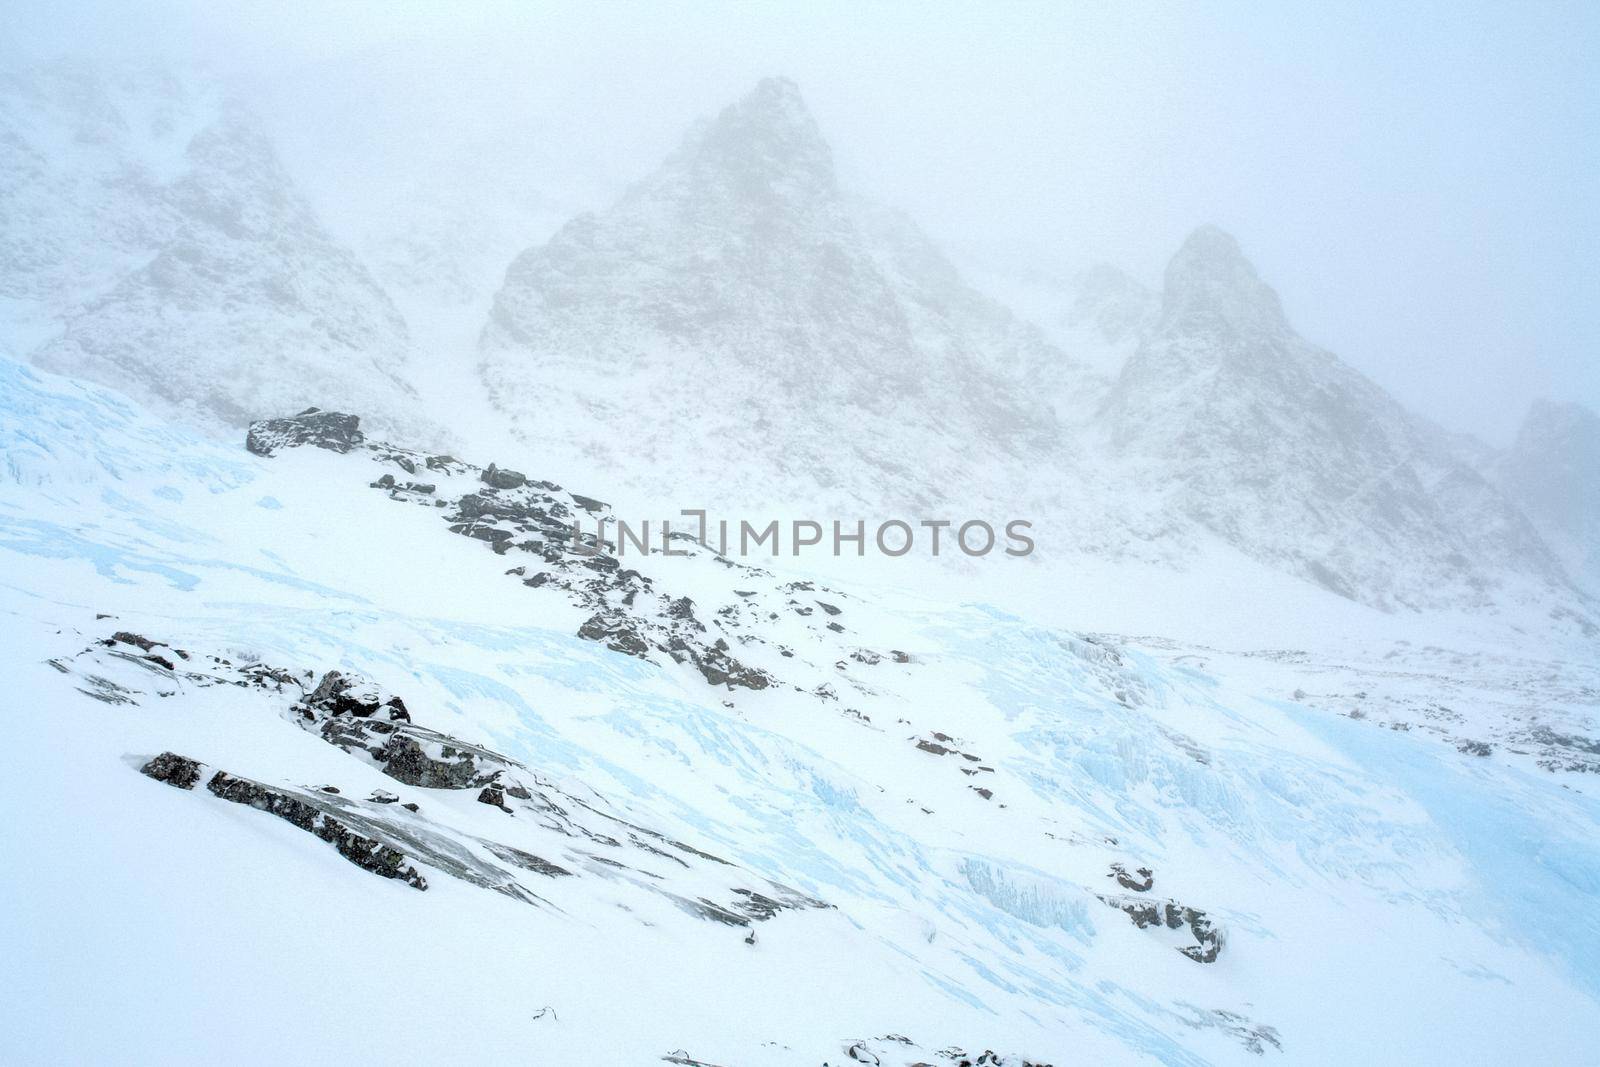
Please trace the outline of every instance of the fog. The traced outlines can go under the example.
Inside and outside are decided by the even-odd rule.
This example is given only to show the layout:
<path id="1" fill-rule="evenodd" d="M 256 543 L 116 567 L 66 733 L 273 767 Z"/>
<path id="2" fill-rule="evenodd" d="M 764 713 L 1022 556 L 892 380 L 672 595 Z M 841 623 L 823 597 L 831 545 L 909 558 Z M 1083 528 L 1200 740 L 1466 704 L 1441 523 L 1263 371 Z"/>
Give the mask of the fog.
<path id="1" fill-rule="evenodd" d="M 852 188 L 907 210 L 964 258 L 1016 270 L 1064 271 L 1108 259 L 1152 284 L 1187 231 L 1208 220 L 1231 230 L 1280 295 L 1298 328 L 1440 423 L 1504 444 L 1532 398 L 1550 396 L 1600 406 L 1600 210 L 1593 176 L 1600 171 L 1600 11 L 1590 4 L 1412 5 L 1406 9 L 1240 5 L 766 5 L 350 4 L 76 4 L 12 3 L 6 63 L 71 53 L 201 64 L 230 80 L 272 126 L 292 169 L 330 220 L 358 212 L 377 188 L 461 172 L 464 199 L 490 195 L 497 184 L 569 211 L 601 206 L 658 162 L 696 117 L 717 111 L 765 74 L 784 73 L 798 81 Z"/>

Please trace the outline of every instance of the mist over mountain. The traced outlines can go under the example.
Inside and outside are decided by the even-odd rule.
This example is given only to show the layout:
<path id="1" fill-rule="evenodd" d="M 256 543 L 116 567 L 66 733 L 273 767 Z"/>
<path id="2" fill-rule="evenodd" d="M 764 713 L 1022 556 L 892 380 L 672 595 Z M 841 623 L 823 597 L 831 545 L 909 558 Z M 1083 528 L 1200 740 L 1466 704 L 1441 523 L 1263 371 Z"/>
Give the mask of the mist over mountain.
<path id="1" fill-rule="evenodd" d="M 1492 462 L 1492 476 L 1529 516 L 1566 566 L 1569 573 L 1592 594 L 1600 597 L 1600 415 L 1580 404 L 1540 401 L 1531 406 L 1513 447 Z"/>
<path id="2" fill-rule="evenodd" d="M 1200 225 L 1165 261 L 1102 262 L 1036 203 L 1037 242 L 995 234 L 992 259 L 940 235 L 962 227 L 861 187 L 859 118 L 739 59 L 738 90 L 667 148 L 637 121 L 578 118 L 631 76 L 578 49 L 571 79 L 552 83 L 549 52 L 515 52 L 502 74 L 443 54 L 459 20 L 477 47 L 502 21 L 472 7 L 396 13 L 425 53 L 402 94 L 372 75 L 405 51 L 369 14 L 326 28 L 314 63 L 225 82 L 185 70 L 80 61 L 0 67 L 0 665 L 14 706 L 0 793 L 8 893 L 0 897 L 0 1059 L 45 1063 L 172 1059 L 554 1063 L 722 1066 L 1585 1062 L 1600 1016 L 1600 419 L 1578 403 L 1538 402 L 1508 449 L 1437 424 L 1319 343 L 1302 284 L 1275 291 L 1293 235 Z M 1025 144 L 1082 103 L 1054 73 L 981 151 L 951 152 L 974 199 L 1015 196 Z M 1070 144 L 1072 167 L 1153 165 L 1203 185 L 1205 146 L 1118 124 L 1116 138 Z M 1029 522 L 1034 553 L 970 552 L 953 529 L 936 556 L 922 524 Z M 585 137 L 626 140 L 633 183 L 572 181 L 601 162 L 548 137 L 566 111 Z M 781 548 L 697 539 L 684 507 L 779 530 Z M 957 80 L 919 105 L 942 136 L 982 87 Z M 631 5 L 609 45 L 630 53 L 649 5 Z M 1176 76 L 1139 89 L 1175 108 L 1197 87 Z M 871 532 L 889 519 L 916 529 L 904 559 Z M 658 77 L 650 106 L 676 115 L 683 96 Z M 824 535 L 861 522 L 862 558 Z M 825 531 L 806 553 L 789 536 L 794 518 Z M 881 82 L 910 94 L 926 56 Z M 1292 87 L 1270 83 L 1248 103 L 1271 110 Z M 992 206 L 951 201 L 951 216 L 999 217 Z M 1283 213 L 1309 203 L 1285 180 Z"/>
<path id="3" fill-rule="evenodd" d="M 829 148 L 792 82 L 774 77 L 690 132 L 676 152 L 607 211 L 574 219 L 546 244 L 521 254 L 508 270 L 483 337 L 481 370 L 495 404 L 543 448 L 598 459 L 607 474 L 664 491 L 687 484 L 719 501 L 833 500 L 882 506 L 947 501 L 1003 468 L 1058 444 L 1060 429 L 1046 400 L 1085 389 L 1093 375 L 1006 311 L 974 292 L 910 221 L 853 199 L 839 188 Z"/>
<path id="4" fill-rule="evenodd" d="M 202 78 L 157 71 L 105 72 L 65 62 L 35 73 L 10 75 L 0 90 L 0 134 L 11 149 L 0 163 L 0 271 L 10 311 L 4 340 L 42 365 L 114 385 L 182 418 L 217 427 L 240 428 L 259 416 L 321 403 L 368 409 L 379 422 L 421 432 L 426 424 L 415 392 L 402 376 L 412 353 L 406 324 L 363 265 L 324 230 L 278 159 L 271 141 L 247 107 Z"/>
<path id="5" fill-rule="evenodd" d="M 1124 367 L 1101 415 L 1104 434 L 1134 478 L 1161 491 L 1162 507 L 1186 516 L 1243 551 L 1342 594 L 1387 608 L 1486 607 L 1518 580 L 1553 594 L 1566 583 L 1560 567 L 1523 516 L 1481 474 L 1455 456 L 1441 433 L 1407 412 L 1374 383 L 1293 332 L 1276 294 L 1257 274 L 1232 237 L 1209 225 L 1195 231 L 1173 258 L 1166 271 L 1160 315 Z"/>

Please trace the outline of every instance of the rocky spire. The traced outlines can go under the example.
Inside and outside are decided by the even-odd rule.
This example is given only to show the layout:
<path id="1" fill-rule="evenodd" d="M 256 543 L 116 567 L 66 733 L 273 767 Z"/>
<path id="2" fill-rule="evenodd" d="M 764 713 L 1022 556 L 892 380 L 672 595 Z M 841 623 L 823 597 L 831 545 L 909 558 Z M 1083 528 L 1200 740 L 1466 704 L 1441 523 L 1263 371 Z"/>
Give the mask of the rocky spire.
<path id="1" fill-rule="evenodd" d="M 1197 228 L 1173 257 L 1166 269 L 1162 317 L 1164 326 L 1189 332 L 1206 329 L 1238 333 L 1277 333 L 1289 330 L 1276 291 L 1261 280 L 1233 237 L 1212 224 Z"/>
<path id="2" fill-rule="evenodd" d="M 836 195 L 832 155 L 794 82 L 782 76 L 763 79 L 745 96 L 708 121 L 697 124 L 670 162 L 693 169 L 702 180 L 715 178 L 727 183 L 731 191 L 746 196 L 778 195 L 814 197 Z"/>

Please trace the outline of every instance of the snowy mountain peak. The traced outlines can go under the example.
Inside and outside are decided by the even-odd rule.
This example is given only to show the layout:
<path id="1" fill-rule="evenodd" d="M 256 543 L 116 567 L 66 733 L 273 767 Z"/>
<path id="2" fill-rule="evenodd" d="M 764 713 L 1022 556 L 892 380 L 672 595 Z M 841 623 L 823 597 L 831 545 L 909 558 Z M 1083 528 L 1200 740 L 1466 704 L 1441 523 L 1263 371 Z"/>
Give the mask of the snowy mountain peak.
<path id="1" fill-rule="evenodd" d="M 1465 605 L 1480 608 L 1518 596 L 1569 595 L 1558 563 L 1507 497 L 1458 459 L 1441 432 L 1417 419 L 1373 382 L 1293 332 L 1276 297 L 1227 233 L 1208 225 L 1195 231 L 1168 265 L 1161 319 L 1126 364 L 1103 413 L 1113 446 L 1166 495 L 1165 513 L 1179 512 L 1246 554 L 1299 575 L 1336 593 L 1389 610 Z"/>
<path id="2" fill-rule="evenodd" d="M 662 495 L 701 484 L 702 500 L 810 499 L 819 489 L 850 499 L 935 499 L 973 465 L 939 443 L 954 435 L 1007 449 L 1017 439 L 1049 434 L 1047 412 L 1015 383 L 1047 366 L 1060 382 L 1077 383 L 1079 367 L 1014 317 L 970 289 L 913 223 L 844 195 L 836 185 L 832 154 L 791 81 L 768 78 L 742 99 L 692 128 L 679 149 L 605 212 L 576 217 L 543 245 L 529 248 L 511 263 L 482 337 L 482 373 L 494 402 L 549 455 L 559 477 L 621 476 Z M 719 452 L 688 444 L 679 430 L 705 409 L 708 382 L 718 391 Z M 611 453 L 609 441 L 629 441 L 626 452 Z M 861 444 L 863 426 L 874 428 L 872 444 Z"/>
<path id="3" fill-rule="evenodd" d="M 715 183 L 728 193 L 765 202 L 832 201 L 837 195 L 831 150 L 810 114 L 795 83 L 784 77 L 763 78 L 750 92 L 715 117 L 696 124 L 667 165 L 668 170 L 688 172 L 696 186 Z"/>
<path id="4" fill-rule="evenodd" d="M 1228 333 L 1281 333 L 1289 330 L 1277 293 L 1261 279 L 1234 237 L 1214 225 L 1204 225 L 1194 230 L 1171 260 L 1165 274 L 1163 322 L 1186 329 Z"/>
<path id="5" fill-rule="evenodd" d="M 1600 416 L 1580 403 L 1538 400 L 1531 406 L 1512 448 L 1495 466 L 1494 475 L 1504 491 L 1520 505 L 1558 555 L 1574 580 L 1591 592 L 1600 591 Z"/>
<path id="6" fill-rule="evenodd" d="M 65 64 L 38 75 L 0 79 L 0 179 L 0 343 L 43 367 L 116 385 L 150 404 L 212 430 L 243 426 L 262 413 L 334 402 L 375 412 L 378 423 L 421 425 L 415 391 L 401 378 L 413 351 L 407 325 L 359 260 L 325 228 L 282 164 L 263 123 L 214 81 L 155 68 L 121 72 Z"/>

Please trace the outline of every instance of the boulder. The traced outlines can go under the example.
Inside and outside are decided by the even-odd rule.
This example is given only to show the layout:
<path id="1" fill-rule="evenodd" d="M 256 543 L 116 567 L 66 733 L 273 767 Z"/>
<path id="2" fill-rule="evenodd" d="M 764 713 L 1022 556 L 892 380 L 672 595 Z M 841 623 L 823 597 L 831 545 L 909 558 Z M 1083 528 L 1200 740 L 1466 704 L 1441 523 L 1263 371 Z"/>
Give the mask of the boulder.
<path id="1" fill-rule="evenodd" d="M 513 470 L 497 468 L 495 464 L 490 463 L 480 476 L 482 482 L 496 489 L 511 490 L 523 486 L 527 480 L 524 474 Z"/>
<path id="2" fill-rule="evenodd" d="M 282 449 L 307 445 L 345 453 L 363 444 L 365 437 L 359 428 L 360 416 L 336 412 L 326 412 L 316 408 L 309 408 L 297 415 L 285 418 L 258 420 L 250 424 L 245 447 L 252 453 L 269 457 Z"/>
<path id="3" fill-rule="evenodd" d="M 197 783 L 201 775 L 201 766 L 197 761 L 168 752 L 163 752 L 146 763 L 141 769 L 141 773 L 151 778 L 185 790 L 192 789 Z"/>

